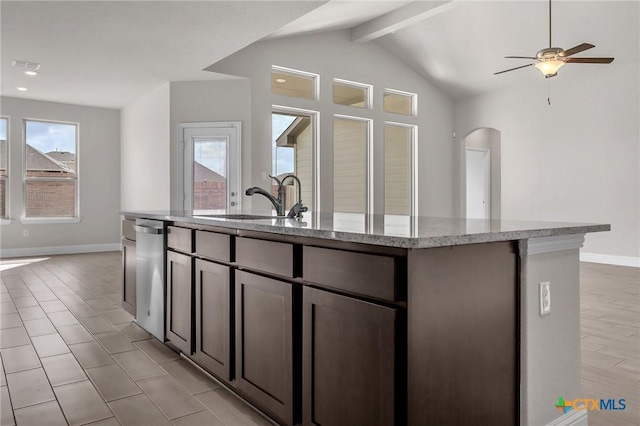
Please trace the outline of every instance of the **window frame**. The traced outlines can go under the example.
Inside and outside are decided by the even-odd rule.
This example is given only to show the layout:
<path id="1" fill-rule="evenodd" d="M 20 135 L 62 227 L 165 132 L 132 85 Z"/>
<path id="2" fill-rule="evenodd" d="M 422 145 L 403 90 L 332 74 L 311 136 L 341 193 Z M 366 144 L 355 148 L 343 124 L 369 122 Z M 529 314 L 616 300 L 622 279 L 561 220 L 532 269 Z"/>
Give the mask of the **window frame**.
<path id="1" fill-rule="evenodd" d="M 5 172 L 5 176 L 0 176 L 0 180 L 4 181 L 4 215 L 0 216 L 0 224 L 10 224 L 11 220 L 9 215 L 10 209 L 10 148 L 9 144 L 10 136 L 10 116 L 0 116 L 0 120 L 7 122 L 5 128 L 6 129 L 5 150 Z"/>
<path id="2" fill-rule="evenodd" d="M 287 98 L 293 99 L 297 99 L 309 101 L 318 101 L 320 96 L 320 75 L 318 74 L 305 71 L 288 68 L 276 65 L 271 65 L 270 78 L 274 72 L 286 74 L 301 78 L 307 78 L 311 80 L 312 84 L 312 97 L 310 98 L 290 96 L 274 93 L 272 88 L 270 85 L 270 94 L 273 96 L 281 96 Z"/>
<path id="3" fill-rule="evenodd" d="M 338 78 L 334 78 L 332 82 L 332 101 L 333 105 L 339 105 L 348 107 L 353 108 L 357 108 L 363 110 L 373 110 L 373 85 L 369 84 L 356 82 L 348 80 Z M 362 89 L 365 93 L 364 97 L 365 105 L 361 107 L 336 103 L 334 97 L 335 84 L 346 86 L 350 86 L 354 88 Z"/>
<path id="4" fill-rule="evenodd" d="M 23 136 L 22 141 L 23 158 L 22 159 L 23 177 L 22 181 L 23 185 L 23 198 L 21 222 L 31 224 L 70 223 L 77 223 L 81 221 L 80 212 L 80 165 L 79 156 L 80 124 L 77 122 L 30 118 L 23 118 L 22 125 Z M 75 125 L 75 177 L 27 177 L 27 122 L 33 122 L 68 125 Z M 37 182 L 39 181 L 43 182 L 52 181 L 75 182 L 74 189 L 74 215 L 69 217 L 63 216 L 32 217 L 27 216 L 27 182 Z"/>
<path id="5" fill-rule="evenodd" d="M 394 115 L 409 117 L 418 117 L 418 94 L 389 88 L 384 88 L 382 91 L 382 111 L 385 113 L 396 114 Z M 392 111 L 386 111 L 384 104 L 384 97 L 386 93 L 394 95 L 401 96 L 410 98 L 411 110 L 411 114 L 404 114 Z"/>
<path id="6" fill-rule="evenodd" d="M 384 120 L 383 125 L 383 151 L 385 148 L 386 141 L 384 137 L 384 128 L 387 126 L 394 126 L 408 128 L 410 131 L 411 140 L 409 141 L 410 149 L 410 157 L 408 166 L 410 167 L 409 174 L 409 188 L 410 206 L 409 211 L 411 216 L 418 216 L 418 129 L 418 125 L 401 122 Z M 383 199 L 383 209 L 386 202 L 386 174 L 386 163 L 383 163 L 383 189 L 382 193 Z M 386 211 L 382 210 L 384 214 L 387 215 Z M 383 161 L 385 158 L 383 155 Z"/>

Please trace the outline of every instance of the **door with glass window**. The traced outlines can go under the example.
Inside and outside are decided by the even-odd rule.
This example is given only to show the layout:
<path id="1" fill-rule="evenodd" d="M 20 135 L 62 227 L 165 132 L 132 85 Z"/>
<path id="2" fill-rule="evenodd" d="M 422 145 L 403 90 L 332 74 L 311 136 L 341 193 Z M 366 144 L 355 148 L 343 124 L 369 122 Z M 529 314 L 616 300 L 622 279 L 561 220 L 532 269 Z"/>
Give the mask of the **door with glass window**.
<path id="1" fill-rule="evenodd" d="M 183 193 L 184 209 L 196 215 L 202 215 L 221 214 L 240 211 L 241 193 L 240 122 L 226 122 L 224 123 L 188 123 L 182 125 L 184 146 L 183 151 Z"/>

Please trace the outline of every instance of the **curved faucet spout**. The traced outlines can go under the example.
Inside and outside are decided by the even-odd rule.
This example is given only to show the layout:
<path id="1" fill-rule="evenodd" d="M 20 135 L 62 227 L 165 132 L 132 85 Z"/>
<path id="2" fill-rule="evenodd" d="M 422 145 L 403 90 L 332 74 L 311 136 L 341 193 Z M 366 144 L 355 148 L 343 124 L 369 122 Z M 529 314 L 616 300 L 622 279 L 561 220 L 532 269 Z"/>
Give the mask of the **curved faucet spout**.
<path id="1" fill-rule="evenodd" d="M 270 193 L 259 187 L 251 187 L 246 190 L 245 195 L 249 196 L 253 196 L 255 194 L 259 194 L 265 196 L 274 206 L 278 216 L 284 216 L 283 212 L 281 212 L 282 208 L 281 203 L 274 197 Z"/>

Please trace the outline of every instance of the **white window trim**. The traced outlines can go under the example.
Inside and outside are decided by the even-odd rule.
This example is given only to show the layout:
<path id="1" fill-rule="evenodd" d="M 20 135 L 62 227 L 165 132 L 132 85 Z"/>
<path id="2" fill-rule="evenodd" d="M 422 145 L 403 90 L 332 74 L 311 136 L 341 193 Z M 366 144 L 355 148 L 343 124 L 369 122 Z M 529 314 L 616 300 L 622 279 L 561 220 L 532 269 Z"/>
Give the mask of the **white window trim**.
<path id="1" fill-rule="evenodd" d="M 311 121 L 313 135 L 312 146 L 312 204 L 314 211 L 320 211 L 320 188 L 321 182 L 320 178 L 319 145 L 319 133 L 320 113 L 316 111 L 277 105 L 272 105 L 272 113 L 276 113 L 300 115 L 308 116 Z"/>
<path id="2" fill-rule="evenodd" d="M 295 69 L 272 65 L 271 72 L 280 72 L 302 77 L 310 78 L 313 82 L 312 86 L 313 88 L 312 98 L 307 100 L 319 101 L 320 92 L 320 84 L 319 82 L 320 78 L 319 74 L 309 72 Z M 282 96 L 284 95 L 279 95 L 275 94 L 275 96 Z"/>
<path id="3" fill-rule="evenodd" d="M 418 117 L 418 100 L 417 102 L 418 95 L 415 93 L 407 92 L 393 89 L 385 88 L 383 91 L 383 99 L 385 94 L 387 93 L 404 96 L 411 98 L 411 103 L 412 113 L 407 115 L 384 110 L 384 104 L 383 107 L 383 112 L 385 113 L 396 114 L 401 116 L 412 117 Z"/>
<path id="4" fill-rule="evenodd" d="M 82 218 L 80 217 L 50 217 L 52 218 L 44 217 L 24 217 L 20 220 L 22 224 L 56 224 L 73 223 L 77 223 L 81 222 Z"/>
<path id="5" fill-rule="evenodd" d="M 385 121 L 383 126 L 389 125 L 393 126 L 406 127 L 411 129 L 410 157 L 410 200 L 411 204 L 410 209 L 410 214 L 413 216 L 418 216 L 418 160 L 418 145 L 417 141 L 418 135 L 418 125 L 404 123 L 391 121 Z"/>
<path id="6" fill-rule="evenodd" d="M 23 178 L 23 198 L 21 222 L 30 224 L 45 223 L 77 223 L 81 221 L 80 212 L 80 187 L 79 183 L 80 169 L 79 152 L 80 126 L 78 122 L 70 122 L 31 118 L 23 118 L 23 135 L 22 146 L 23 156 L 22 160 Z M 26 123 L 30 121 L 68 125 L 72 125 L 76 126 L 75 145 L 76 150 L 75 154 L 76 158 L 75 178 L 65 178 L 27 177 L 27 159 Z M 26 217 L 26 183 L 29 181 L 53 181 L 51 180 L 68 181 L 75 181 L 74 217 L 53 217 L 49 218 L 43 217 Z"/>
<path id="7" fill-rule="evenodd" d="M 369 84 L 356 82 L 344 79 L 334 78 L 332 83 L 336 83 L 363 89 L 365 90 L 365 98 L 366 102 L 363 108 L 356 107 L 352 107 L 366 110 L 373 110 L 373 85 Z M 333 92 L 333 85 L 332 87 L 332 94 Z"/>
<path id="8" fill-rule="evenodd" d="M 6 176 L 0 178 L 5 181 L 5 201 L 4 199 L 5 207 L 5 217 L 0 217 L 0 225 L 6 225 L 11 224 L 12 221 L 9 216 L 10 208 L 10 146 L 9 142 L 10 138 L 10 116 L 0 116 L 0 119 L 6 120 L 6 138 L 5 142 L 6 148 L 5 156 L 6 164 Z"/>
<path id="9" fill-rule="evenodd" d="M 373 129 L 374 120 L 369 118 L 339 114 L 333 114 L 334 119 L 337 118 L 358 121 L 363 121 L 367 123 L 366 159 L 366 167 L 367 169 L 365 173 L 367 181 L 366 184 L 366 203 L 365 201 L 366 210 L 364 214 L 368 215 L 374 213 L 374 157 L 373 153 L 374 149 L 373 144 L 373 135 L 374 127 Z"/>

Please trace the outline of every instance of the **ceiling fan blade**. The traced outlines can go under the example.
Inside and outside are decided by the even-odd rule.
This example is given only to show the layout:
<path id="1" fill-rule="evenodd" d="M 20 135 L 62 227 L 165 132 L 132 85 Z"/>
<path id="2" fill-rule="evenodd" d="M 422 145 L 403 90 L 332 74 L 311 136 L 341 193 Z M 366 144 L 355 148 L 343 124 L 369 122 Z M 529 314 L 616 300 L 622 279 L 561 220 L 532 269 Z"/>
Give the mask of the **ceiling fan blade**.
<path id="1" fill-rule="evenodd" d="M 567 63 L 583 63 L 604 64 L 608 64 L 612 62 L 613 62 L 614 58 L 606 58 L 602 57 L 604 58 L 568 58 L 564 61 Z"/>
<path id="2" fill-rule="evenodd" d="M 494 75 L 496 75 L 508 72 L 519 69 L 527 67 L 534 65 L 533 63 L 531 64 L 529 64 L 521 66 L 514 68 L 509 69 L 494 73 Z"/>
<path id="3" fill-rule="evenodd" d="M 563 57 L 567 57 L 575 54 L 592 48 L 596 46 L 593 45 L 588 43 L 583 43 L 579 45 L 564 51 L 559 54 L 559 56 Z"/>
<path id="4" fill-rule="evenodd" d="M 505 56 L 505 58 L 509 58 L 522 59 L 527 59 L 534 60 L 537 58 L 533 57 L 517 56 Z"/>

